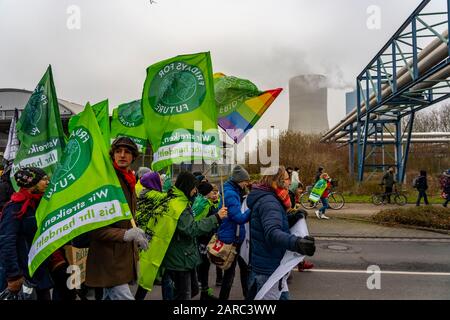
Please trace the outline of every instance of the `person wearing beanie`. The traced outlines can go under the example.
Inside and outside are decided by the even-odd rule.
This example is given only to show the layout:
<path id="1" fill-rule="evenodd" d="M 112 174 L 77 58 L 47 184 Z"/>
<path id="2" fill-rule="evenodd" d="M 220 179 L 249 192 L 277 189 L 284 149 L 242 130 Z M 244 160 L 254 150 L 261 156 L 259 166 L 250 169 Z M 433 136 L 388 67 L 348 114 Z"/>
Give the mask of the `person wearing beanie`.
<path id="1" fill-rule="evenodd" d="M 188 172 L 181 172 L 178 176 L 174 186 L 168 191 L 169 201 L 169 212 L 165 214 L 176 219 L 177 224 L 166 252 L 161 267 L 163 270 L 163 282 L 168 282 L 172 283 L 173 300 L 189 300 L 193 297 L 198 294 L 198 285 L 196 271 L 197 266 L 201 263 L 201 260 L 196 240 L 199 236 L 208 234 L 221 223 L 221 222 L 227 215 L 227 208 L 223 207 L 214 214 L 199 220 L 195 219 L 191 206 L 192 200 L 196 197 L 197 191 L 198 181 L 192 173 Z"/>
<path id="2" fill-rule="evenodd" d="M 132 226 L 131 220 L 122 220 L 113 224 L 94 230 L 90 234 L 90 240 L 89 251 L 86 264 L 86 285 L 95 288 L 103 288 L 103 300 L 134 300 L 128 284 L 137 280 L 137 272 L 138 248 L 145 250 L 148 248 L 148 240 L 143 230 L 137 227 Z M 113 142 L 111 146 L 110 155 L 115 170 L 134 220 L 137 206 L 137 200 L 135 191 L 136 179 L 134 172 L 131 169 L 131 164 L 135 161 L 139 154 L 137 145 L 128 137 L 118 137 Z"/>
<path id="3" fill-rule="evenodd" d="M 34 236 L 37 230 L 36 210 L 43 195 L 49 183 L 49 179 L 46 173 L 42 169 L 33 167 L 26 167 L 18 170 L 14 176 L 16 182 L 20 189 L 11 196 L 11 200 L 5 205 L 0 218 L 0 260 L 6 276 L 7 282 L 7 290 L 12 294 L 18 294 L 20 291 L 25 280 L 27 280 L 28 284 L 35 288 L 38 300 L 50 300 L 50 290 L 53 286 L 49 270 L 48 261 L 42 263 L 31 278 L 28 271 L 28 254 L 31 247 Z"/>
<path id="4" fill-rule="evenodd" d="M 241 245 L 245 238 L 245 229 L 244 224 L 248 222 L 250 217 L 250 210 L 246 210 L 245 212 L 241 212 L 242 203 L 244 198 L 246 188 L 250 181 L 250 177 L 247 171 L 242 166 L 236 165 L 233 169 L 229 180 L 223 185 L 224 193 L 224 202 L 228 209 L 228 216 L 219 227 L 218 234 L 218 239 L 227 244 L 236 243 L 238 253 Z M 241 280 L 241 284 L 244 297 L 247 295 L 247 267 L 245 261 L 237 254 L 230 268 L 224 271 L 222 283 L 219 298 L 221 300 L 228 300 L 229 296 L 234 280 L 236 264 L 239 264 Z M 238 229 L 239 233 L 237 238 Z"/>
<path id="5" fill-rule="evenodd" d="M 197 188 L 199 193 L 196 198 L 192 207 L 195 219 L 197 221 L 215 214 L 219 211 L 219 195 L 217 186 L 211 184 L 207 182 L 201 182 Z M 217 300 L 218 298 L 214 296 L 212 288 L 209 287 L 209 276 L 210 262 L 207 255 L 207 246 L 212 236 L 218 230 L 214 229 L 210 233 L 198 237 L 197 240 L 202 263 L 197 267 L 197 274 L 201 287 L 201 293 L 200 300 Z"/>
<path id="6" fill-rule="evenodd" d="M 162 214 L 168 210 L 167 194 L 162 191 L 162 180 L 158 172 L 147 172 L 140 178 L 140 182 L 143 188 L 138 197 L 137 202 L 136 222 L 145 230 L 149 221 L 148 217 L 158 216 L 162 216 Z M 144 300 L 148 291 L 143 287 L 139 285 L 135 295 L 135 300 Z M 170 297 L 163 296 L 164 301 Z M 165 290 L 163 294 L 167 294 L 169 290 Z M 168 284 L 162 283 L 163 286 Z"/>
<path id="7" fill-rule="evenodd" d="M 151 172 L 151 169 L 147 167 L 139 167 L 139 168 L 136 173 L 136 181 L 135 192 L 138 197 L 141 191 L 142 191 L 143 187 L 140 180 L 143 175 L 147 173 Z"/>

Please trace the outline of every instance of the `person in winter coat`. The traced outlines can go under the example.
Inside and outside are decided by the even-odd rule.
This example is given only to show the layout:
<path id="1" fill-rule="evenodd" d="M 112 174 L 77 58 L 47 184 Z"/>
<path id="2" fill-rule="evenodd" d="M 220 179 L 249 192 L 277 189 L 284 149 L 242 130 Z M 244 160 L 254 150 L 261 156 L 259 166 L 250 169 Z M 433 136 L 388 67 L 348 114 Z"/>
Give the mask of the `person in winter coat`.
<path id="1" fill-rule="evenodd" d="M 314 211 L 318 219 L 324 219 L 328 220 L 330 218 L 324 214 L 326 210 L 329 206 L 328 198 L 332 188 L 330 176 L 326 173 L 321 174 L 321 179 L 323 179 L 326 181 L 327 185 L 325 190 L 321 196 L 320 199 L 322 203 L 322 207 L 318 210 Z"/>
<path id="2" fill-rule="evenodd" d="M 191 204 L 194 200 L 197 193 L 197 189 L 198 181 L 191 172 L 181 172 L 176 179 L 175 186 L 170 189 L 168 193 L 171 198 L 169 202 L 169 210 L 180 210 L 179 216 L 175 231 L 161 265 L 161 268 L 164 269 L 163 280 L 169 279 L 172 284 L 173 296 L 173 300 L 189 300 L 198 293 L 198 284 L 196 274 L 196 268 L 201 262 L 200 254 L 198 248 L 197 237 L 208 234 L 221 223 L 221 222 L 227 215 L 227 208 L 223 207 L 215 214 L 196 221 L 192 211 Z M 174 214 L 170 216 L 178 216 Z"/>
<path id="3" fill-rule="evenodd" d="M 429 204 L 426 192 L 427 188 L 428 190 L 427 178 L 427 174 L 425 170 L 420 170 L 420 174 L 415 180 L 414 186 L 418 191 L 418 197 L 416 202 L 416 206 L 420 206 L 420 204 L 422 197 L 424 198 L 424 202 L 426 205 L 430 205 Z"/>
<path id="4" fill-rule="evenodd" d="M 241 212 L 241 207 L 245 193 L 245 189 L 250 181 L 250 177 L 247 171 L 242 167 L 238 165 L 233 168 L 231 177 L 224 185 L 224 202 L 228 209 L 228 216 L 221 225 L 218 231 L 218 239 L 226 244 L 236 243 L 238 253 L 245 238 L 245 229 L 244 224 L 248 222 L 250 217 L 250 210 L 246 210 L 245 212 Z M 248 270 L 244 260 L 237 254 L 229 269 L 225 270 L 223 277 L 222 284 L 219 296 L 219 300 L 228 300 L 229 296 L 234 280 L 236 264 L 239 264 L 242 288 L 244 297 L 247 295 L 247 280 Z M 237 237 L 237 228 L 239 228 L 239 237 Z"/>
<path id="5" fill-rule="evenodd" d="M 448 207 L 447 206 L 450 201 L 450 169 L 449 169 L 444 172 L 443 173 L 440 181 L 441 181 L 442 192 L 445 200 L 443 204 L 444 207 Z"/>
<path id="6" fill-rule="evenodd" d="M 217 187 L 205 181 L 199 184 L 197 188 L 199 193 L 195 199 L 192 208 L 196 222 L 206 217 L 208 217 L 217 213 L 219 209 L 219 195 Z M 218 298 L 213 295 L 213 290 L 209 286 L 209 276 L 210 262 L 207 255 L 207 246 L 215 230 L 213 230 L 209 233 L 198 237 L 199 250 L 202 261 L 202 263 L 198 266 L 197 271 L 198 278 L 201 286 L 201 293 L 200 300 L 215 300 Z"/>
<path id="7" fill-rule="evenodd" d="M 314 238 L 308 236 L 303 238 L 298 237 L 290 233 L 290 227 L 294 225 L 299 219 L 305 218 L 303 211 L 286 212 L 291 210 L 291 204 L 287 192 L 290 179 L 284 167 L 282 166 L 276 168 L 274 175 L 265 175 L 258 184 L 253 186 L 251 191 L 247 199 L 247 204 L 251 211 L 250 230 L 250 267 L 248 300 L 253 300 L 257 293 L 273 273 L 278 267 L 287 249 L 304 255 L 312 256 L 315 251 L 315 243 Z M 289 299 L 288 291 L 282 293 L 280 300 L 284 300 Z"/>
<path id="8" fill-rule="evenodd" d="M 394 177 L 395 169 L 395 168 L 391 166 L 385 174 L 383 175 L 381 185 L 385 185 L 385 195 L 383 195 L 383 203 L 387 197 L 388 203 L 391 203 L 391 195 L 393 191 L 393 188 L 396 182 Z"/>
<path id="9" fill-rule="evenodd" d="M 166 195 L 166 194 L 162 192 L 162 179 L 160 175 L 156 172 L 150 172 L 150 171 L 142 175 L 140 179 L 140 183 L 143 188 L 138 195 L 137 204 L 137 215 L 136 219 L 138 224 L 140 223 L 140 213 L 145 210 L 148 210 L 149 207 L 159 206 L 159 204 Z M 135 297 L 136 300 L 144 300 L 146 295 L 148 291 L 144 287 L 139 286 L 136 292 Z M 167 297 L 163 295 L 163 300 L 171 300 L 171 296 Z M 163 294 L 168 294 L 171 290 L 163 290 Z M 163 286 L 168 284 L 167 283 L 162 283 Z"/>
<path id="10" fill-rule="evenodd" d="M 14 190 L 10 180 L 11 167 L 7 167 L 1 176 L 0 187 L 0 213 L 5 204 L 9 201 L 11 196 L 14 192 Z"/>
<path id="11" fill-rule="evenodd" d="M 140 193 L 143 189 L 144 188 L 141 183 L 140 179 L 142 178 L 144 174 L 152 172 L 150 168 L 146 167 L 139 167 L 136 173 L 136 178 L 137 182 L 135 188 L 136 195 L 139 197 Z"/>
<path id="12" fill-rule="evenodd" d="M 90 234 L 90 243 L 86 266 L 86 285 L 90 287 L 99 288 L 103 288 L 103 300 L 135 300 L 130 290 L 129 283 L 135 282 L 137 278 L 138 247 L 141 249 L 146 250 L 148 246 L 148 241 L 143 230 L 133 226 L 130 220 L 122 220 L 108 226 L 94 230 Z M 137 204 L 135 190 L 136 178 L 133 172 L 130 168 L 132 163 L 137 157 L 139 153 L 137 145 L 128 137 L 119 137 L 112 142 L 110 153 L 111 159 L 134 220 Z"/>
<path id="13" fill-rule="evenodd" d="M 11 196 L 11 201 L 5 205 L 0 218 L 0 260 L 4 269 L 7 281 L 7 290 L 14 294 L 19 293 L 24 283 L 27 287 L 31 287 L 35 289 L 38 300 L 51 300 L 50 290 L 53 286 L 53 282 L 50 275 L 48 261 L 41 264 L 31 278 L 28 271 L 28 256 L 37 228 L 37 223 L 35 215 L 39 203 L 49 182 L 48 176 L 42 169 L 33 167 L 21 168 L 15 173 L 14 177 L 20 190 Z"/>

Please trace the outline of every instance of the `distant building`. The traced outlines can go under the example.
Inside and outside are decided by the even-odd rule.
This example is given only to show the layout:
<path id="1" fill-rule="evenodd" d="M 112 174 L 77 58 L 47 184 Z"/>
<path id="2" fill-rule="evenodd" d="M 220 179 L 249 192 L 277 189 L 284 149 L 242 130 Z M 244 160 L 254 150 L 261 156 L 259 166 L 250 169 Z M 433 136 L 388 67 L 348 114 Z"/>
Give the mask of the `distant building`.
<path id="1" fill-rule="evenodd" d="M 327 92 L 326 77 L 322 75 L 301 75 L 290 79 L 289 84 L 289 107 L 290 111 L 289 118 L 289 124 L 288 129 L 294 131 L 310 134 L 319 134 L 329 130 L 327 106 Z"/>
<path id="2" fill-rule="evenodd" d="M 7 142 L 9 129 L 12 117 L 14 116 L 14 110 L 18 109 L 20 113 L 25 107 L 32 93 L 32 91 L 20 89 L 8 88 L 4 89 L 0 88 L 0 146 L 1 154 L 4 150 Z M 71 116 L 80 112 L 84 109 L 84 106 L 61 99 L 58 99 L 60 113 L 64 128 L 67 128 L 68 121 Z"/>

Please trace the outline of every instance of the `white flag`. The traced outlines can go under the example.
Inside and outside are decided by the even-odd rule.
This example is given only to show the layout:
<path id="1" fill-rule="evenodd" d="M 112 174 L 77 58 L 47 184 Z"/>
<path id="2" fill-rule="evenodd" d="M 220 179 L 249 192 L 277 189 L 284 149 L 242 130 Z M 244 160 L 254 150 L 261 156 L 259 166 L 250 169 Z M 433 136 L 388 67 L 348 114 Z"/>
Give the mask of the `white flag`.
<path id="1" fill-rule="evenodd" d="M 19 148 L 19 141 L 17 137 L 16 123 L 18 118 L 18 110 L 16 109 L 10 125 L 7 145 L 3 156 L 5 160 L 10 161 L 14 160 L 16 156 L 16 154 Z"/>

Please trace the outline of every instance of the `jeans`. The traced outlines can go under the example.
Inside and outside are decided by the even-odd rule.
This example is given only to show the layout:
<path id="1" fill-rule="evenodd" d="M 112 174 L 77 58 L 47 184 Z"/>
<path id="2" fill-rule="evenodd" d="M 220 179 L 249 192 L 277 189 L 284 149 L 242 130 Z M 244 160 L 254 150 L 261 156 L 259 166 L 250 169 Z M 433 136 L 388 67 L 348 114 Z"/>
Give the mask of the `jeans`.
<path id="1" fill-rule="evenodd" d="M 188 271 L 165 270 L 162 281 L 163 283 L 163 297 L 169 297 L 173 300 L 190 300 L 199 293 L 198 283 L 196 273 L 196 269 Z M 170 283 L 170 287 L 166 285 Z M 169 294 L 168 294 L 167 290 L 170 290 Z"/>
<path id="2" fill-rule="evenodd" d="M 0 292 L 4 291 L 4 290 L 7 286 L 5 270 L 0 264 Z"/>
<path id="3" fill-rule="evenodd" d="M 135 299 L 131 292 L 130 288 L 128 284 L 122 284 L 124 285 L 119 285 L 114 287 L 106 288 L 104 288 L 103 293 L 103 300 L 135 300 Z"/>
<path id="4" fill-rule="evenodd" d="M 251 271 L 249 275 L 247 300 L 254 300 L 254 299 L 259 291 L 270 277 L 270 275 L 258 274 L 253 271 Z M 289 300 L 289 291 L 285 291 L 281 293 L 279 300 Z"/>
<path id="5" fill-rule="evenodd" d="M 241 285 L 244 298 L 247 296 L 248 282 L 248 269 L 247 265 L 243 259 L 238 254 L 235 258 L 229 269 L 225 270 L 224 273 L 220 292 L 219 297 L 220 300 L 228 300 L 232 286 L 234 281 L 236 264 L 239 264 Z M 236 249 L 238 253 L 240 249 L 240 244 Z"/>
<path id="6" fill-rule="evenodd" d="M 321 214 L 325 214 L 326 209 L 330 206 L 329 205 L 328 198 L 321 198 L 322 205 L 323 205 L 319 210 L 319 211 Z"/>
<path id="7" fill-rule="evenodd" d="M 418 193 L 419 191 L 418 197 L 416 202 L 416 206 L 419 206 L 421 201 L 422 197 L 424 198 L 424 202 L 427 206 L 429 204 L 426 192 L 425 190 L 420 190 L 419 188 Z"/>

